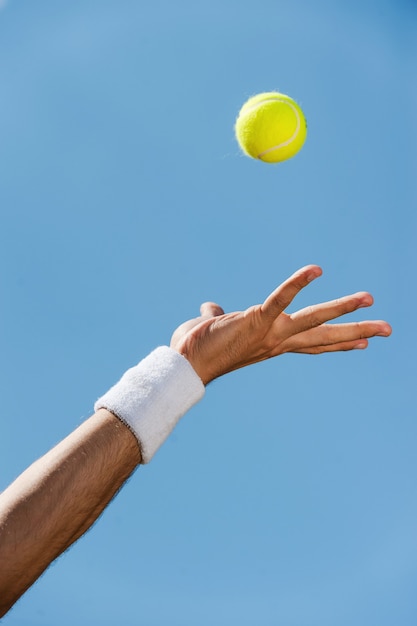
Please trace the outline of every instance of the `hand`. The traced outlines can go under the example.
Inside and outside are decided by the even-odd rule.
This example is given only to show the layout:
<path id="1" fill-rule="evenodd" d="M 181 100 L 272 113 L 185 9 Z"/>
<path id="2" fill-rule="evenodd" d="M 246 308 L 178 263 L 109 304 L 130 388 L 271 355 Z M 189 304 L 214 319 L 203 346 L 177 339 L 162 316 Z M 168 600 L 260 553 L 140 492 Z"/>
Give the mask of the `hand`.
<path id="1" fill-rule="evenodd" d="M 313 280 L 322 274 L 321 267 L 310 265 L 299 270 L 270 294 L 263 304 L 253 306 L 245 311 L 225 314 L 219 305 L 207 301 L 201 307 L 201 316 L 184 323 L 173 333 L 170 346 L 186 357 L 205 384 L 220 376 L 237 369 L 288 352 L 312 354 L 367 348 L 369 337 L 378 336 L 390 336 L 391 326 L 383 321 L 370 321 L 330 324 L 325 323 L 343 315 L 373 304 L 373 298 L 369 293 L 361 292 L 332 301 L 308 307 L 291 314 L 283 312 L 299 292 Z"/>

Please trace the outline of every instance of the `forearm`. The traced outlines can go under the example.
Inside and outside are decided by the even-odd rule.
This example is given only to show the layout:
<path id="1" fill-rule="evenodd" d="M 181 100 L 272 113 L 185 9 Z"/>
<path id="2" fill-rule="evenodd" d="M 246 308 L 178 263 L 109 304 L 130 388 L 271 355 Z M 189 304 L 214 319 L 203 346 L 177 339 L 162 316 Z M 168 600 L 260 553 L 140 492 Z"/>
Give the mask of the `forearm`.
<path id="1" fill-rule="evenodd" d="M 106 410 L 102 409 L 43 457 L 32 465 L 5 491 L 0 496 L 0 616 L 4 615 L 25 591 L 42 573 L 48 566 L 92 525 L 129 476 L 141 461 L 139 446 L 135 437 L 123 423 Z"/>
<path id="2" fill-rule="evenodd" d="M 134 367 L 129 369 L 115 385 L 96 402 L 94 415 L 64 440 L 20 475 L 0 497 L 0 616 L 4 615 L 24 592 L 62 552 L 88 530 L 139 463 L 149 462 L 185 412 L 204 395 L 204 385 L 187 360 L 175 351 L 163 346 L 154 351 Z"/>

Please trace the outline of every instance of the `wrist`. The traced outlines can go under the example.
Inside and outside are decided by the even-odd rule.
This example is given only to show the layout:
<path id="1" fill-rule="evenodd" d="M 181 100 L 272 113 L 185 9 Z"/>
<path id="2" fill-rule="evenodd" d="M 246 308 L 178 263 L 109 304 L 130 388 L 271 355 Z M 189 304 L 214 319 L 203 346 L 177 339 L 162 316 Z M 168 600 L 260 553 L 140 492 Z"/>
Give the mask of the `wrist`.
<path id="1" fill-rule="evenodd" d="M 205 387 L 214 377 L 210 376 L 206 362 L 208 360 L 200 359 L 196 356 L 202 352 L 195 347 L 195 340 L 191 338 L 188 338 L 180 342 L 171 342 L 170 347 L 187 360 L 191 367 L 202 382 Z"/>
<path id="2" fill-rule="evenodd" d="M 95 403 L 95 410 L 106 409 L 116 416 L 133 432 L 139 443 L 143 463 L 148 463 L 167 438 L 183 415 L 203 397 L 205 389 L 203 383 L 198 374 L 186 357 L 174 349 L 164 346 L 156 349 L 136 366 L 128 370 L 116 384 Z"/>

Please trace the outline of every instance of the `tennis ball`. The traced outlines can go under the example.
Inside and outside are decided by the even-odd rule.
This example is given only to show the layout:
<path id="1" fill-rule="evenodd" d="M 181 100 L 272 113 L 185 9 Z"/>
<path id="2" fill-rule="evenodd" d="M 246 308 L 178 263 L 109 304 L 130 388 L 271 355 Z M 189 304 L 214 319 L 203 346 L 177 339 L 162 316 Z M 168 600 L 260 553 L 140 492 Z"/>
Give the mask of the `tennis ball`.
<path id="1" fill-rule="evenodd" d="M 238 115 L 235 126 L 236 137 L 241 148 L 248 156 L 269 163 L 281 162 L 294 156 L 302 147 L 305 141 L 307 132 L 307 125 L 303 112 L 293 99 L 286 95 L 276 92 L 266 92 L 251 97 L 243 106 Z"/>

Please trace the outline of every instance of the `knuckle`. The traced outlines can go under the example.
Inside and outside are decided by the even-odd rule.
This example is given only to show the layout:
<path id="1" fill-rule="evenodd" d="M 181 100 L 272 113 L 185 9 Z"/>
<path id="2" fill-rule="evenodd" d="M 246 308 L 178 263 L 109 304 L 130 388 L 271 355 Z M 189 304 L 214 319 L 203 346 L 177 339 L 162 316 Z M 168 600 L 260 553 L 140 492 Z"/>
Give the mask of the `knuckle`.
<path id="1" fill-rule="evenodd" d="M 308 309 L 308 319 L 310 328 L 314 328 L 321 325 L 321 323 L 322 323 L 317 314 L 317 308 L 314 306 L 309 306 Z"/>

